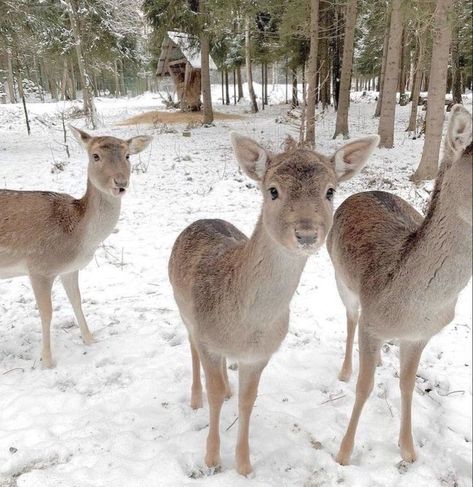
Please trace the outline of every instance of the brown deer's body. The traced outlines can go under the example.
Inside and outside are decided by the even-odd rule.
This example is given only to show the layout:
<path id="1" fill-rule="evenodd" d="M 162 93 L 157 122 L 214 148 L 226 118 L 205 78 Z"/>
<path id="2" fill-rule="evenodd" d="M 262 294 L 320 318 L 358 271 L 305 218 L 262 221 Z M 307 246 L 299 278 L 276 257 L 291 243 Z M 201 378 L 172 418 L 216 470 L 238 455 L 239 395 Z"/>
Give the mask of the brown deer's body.
<path id="1" fill-rule="evenodd" d="M 117 222 L 120 213 L 121 197 L 128 185 L 130 175 L 129 154 L 141 151 L 149 142 L 149 137 L 136 137 L 127 141 L 110 137 L 94 137 L 71 127 L 75 136 L 88 151 L 90 160 L 88 171 L 87 191 L 82 199 L 75 199 L 69 195 L 50 192 L 0 190 L 0 279 L 26 275 L 30 277 L 41 318 L 43 329 L 43 345 L 42 358 L 45 368 L 53 365 L 50 347 L 50 324 L 52 315 L 51 292 L 54 279 L 60 276 L 75 313 L 84 341 L 89 344 L 93 342 L 93 337 L 88 328 L 81 306 L 81 300 L 78 282 L 78 271 L 89 263 L 100 243 L 111 233 Z"/>
<path id="2" fill-rule="evenodd" d="M 225 362 L 227 357 L 237 360 L 239 365 L 239 428 L 236 452 L 236 462 L 239 473 L 247 475 L 252 469 L 249 456 L 248 432 L 250 416 L 256 396 L 260 376 L 271 356 L 279 347 L 287 332 L 289 317 L 289 306 L 308 256 L 322 245 L 332 222 L 332 191 L 340 180 L 347 179 L 358 172 L 378 141 L 376 136 L 354 141 L 338 151 L 332 159 L 308 150 L 290 150 L 278 155 L 269 154 L 251 139 L 235 135 L 232 139 L 237 159 L 245 172 L 259 183 L 264 195 L 263 210 L 250 240 L 231 224 L 221 220 L 200 220 L 187 227 L 176 240 L 169 263 L 169 274 L 178 308 L 189 333 L 193 363 L 193 379 L 191 405 L 194 409 L 202 406 L 202 388 L 200 380 L 200 361 L 204 368 L 210 412 L 210 422 L 205 462 L 211 468 L 220 464 L 219 414 L 224 398 L 230 394 Z"/>
<path id="3" fill-rule="evenodd" d="M 471 278 L 472 238 L 471 208 L 472 202 L 472 170 L 471 115 L 458 105 L 452 112 L 446 140 L 445 154 L 427 215 L 425 219 L 401 198 L 388 193 L 375 191 L 356 194 L 347 199 L 336 212 L 332 229 L 327 239 L 327 247 L 335 268 L 337 286 L 347 310 L 348 339 L 345 360 L 339 378 L 347 381 L 351 373 L 351 357 L 354 331 L 359 318 L 360 369 L 358 378 L 356 400 L 349 426 L 336 460 L 343 464 L 348 463 L 353 447 L 356 428 L 362 408 L 373 387 L 374 373 L 380 347 L 386 339 L 399 338 L 401 364 L 400 381 L 402 404 L 401 430 L 399 441 L 403 460 L 414 461 L 416 457 L 411 430 L 411 404 L 416 372 L 422 351 L 429 339 L 453 319 L 458 295 Z"/>

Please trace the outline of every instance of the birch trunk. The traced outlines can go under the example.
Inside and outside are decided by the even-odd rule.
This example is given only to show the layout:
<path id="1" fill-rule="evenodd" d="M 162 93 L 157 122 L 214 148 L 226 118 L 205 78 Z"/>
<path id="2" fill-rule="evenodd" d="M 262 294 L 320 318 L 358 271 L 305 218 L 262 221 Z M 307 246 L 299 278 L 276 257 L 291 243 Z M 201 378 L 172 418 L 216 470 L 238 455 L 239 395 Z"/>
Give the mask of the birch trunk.
<path id="1" fill-rule="evenodd" d="M 402 23 L 401 0 L 392 0 L 391 16 L 385 74 L 384 79 L 384 85 L 382 95 L 381 111 L 378 129 L 378 133 L 380 137 L 380 147 L 391 148 L 394 146 L 394 127 L 395 117 L 396 97 L 399 75 L 400 53 L 401 41 L 403 28 Z"/>
<path id="2" fill-rule="evenodd" d="M 252 113 L 258 113 L 258 107 L 254 90 L 252 73 L 251 56 L 250 28 L 250 21 L 248 15 L 245 20 L 245 54 L 247 74 L 247 79 L 250 101 L 251 109 Z"/>
<path id="3" fill-rule="evenodd" d="M 208 33 L 206 31 L 206 25 L 203 25 L 201 29 L 200 41 L 201 47 L 201 84 L 203 107 L 203 124 L 208 125 L 212 123 L 214 119 L 211 96 L 210 72 L 209 65 L 210 50 Z M 205 2 L 201 0 L 200 5 L 200 11 L 205 22 L 207 14 Z"/>
<path id="4" fill-rule="evenodd" d="M 421 35 L 418 41 L 417 52 L 417 56 L 415 68 L 413 76 L 413 82 L 411 100 L 411 112 L 408 126 L 406 131 L 415 133 L 416 129 L 418 108 L 418 104 L 421 86 L 424 61 L 427 37 L 427 31 L 425 28 L 424 31 Z"/>
<path id="5" fill-rule="evenodd" d="M 438 170 L 438 163 L 444 117 L 444 112 L 448 65 L 451 36 L 451 26 L 452 0 L 437 0 L 434 16 L 434 22 L 433 43 L 427 106 L 425 140 L 421 160 L 417 169 L 411 178 L 415 182 L 435 178 Z"/>
<path id="6" fill-rule="evenodd" d="M 85 63 L 83 58 L 81 37 L 77 19 L 77 9 L 74 0 L 69 0 L 69 7 L 68 12 L 75 43 L 75 48 L 79 70 L 82 90 L 83 94 L 84 112 L 92 128 L 96 128 L 97 125 L 96 120 L 96 116 L 89 78 L 85 68 Z"/>
<path id="7" fill-rule="evenodd" d="M 352 71 L 354 48 L 354 44 L 355 28 L 357 12 L 357 0 L 350 0 L 346 7 L 346 15 L 344 41 L 343 53 L 340 84 L 339 103 L 337 111 L 336 124 L 335 132 L 333 138 L 335 139 L 338 135 L 342 135 L 345 139 L 349 137 L 348 118 L 351 79 Z"/>
<path id="8" fill-rule="evenodd" d="M 316 85 L 317 63 L 319 27 L 319 0 L 311 0 L 310 27 L 310 48 L 308 64 L 308 80 L 307 103 L 305 113 L 305 142 L 310 147 L 314 147 L 315 143 L 315 123 Z"/>
<path id="9" fill-rule="evenodd" d="M 383 44 L 383 50 L 381 67 L 378 85 L 378 91 L 379 91 L 377 103 L 375 110 L 374 116 L 379 117 L 381 113 L 382 98 L 383 94 L 384 86 L 384 82 L 386 66 L 386 62 L 389 42 L 389 35 L 390 17 L 388 14 L 388 19 L 385 31 L 384 39 Z"/>
<path id="10" fill-rule="evenodd" d="M 12 103 L 16 103 L 16 96 L 15 92 L 14 79 L 12 61 L 12 53 L 10 49 L 7 49 L 7 83 L 9 98 L 9 102 Z"/>

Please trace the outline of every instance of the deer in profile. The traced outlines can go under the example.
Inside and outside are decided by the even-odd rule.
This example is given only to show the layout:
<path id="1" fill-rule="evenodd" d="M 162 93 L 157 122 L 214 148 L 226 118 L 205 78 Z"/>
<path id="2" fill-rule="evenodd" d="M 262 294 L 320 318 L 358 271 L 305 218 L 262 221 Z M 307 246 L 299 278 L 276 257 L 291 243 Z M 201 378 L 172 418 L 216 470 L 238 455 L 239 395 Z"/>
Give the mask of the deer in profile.
<path id="1" fill-rule="evenodd" d="M 334 217 L 334 223 L 327 239 L 327 247 L 334 266 L 338 290 L 347 312 L 348 344 L 340 378 L 348 380 L 351 373 L 351 360 L 353 336 L 359 321 L 359 351 L 360 361 L 355 403 L 349 425 L 337 456 L 337 461 L 343 465 L 348 464 L 354 445 L 355 434 L 362 409 L 373 388 L 376 364 L 381 346 L 387 339 L 398 339 L 400 344 L 401 423 L 399 444 L 403 460 L 410 463 L 416 460 L 411 423 L 411 409 L 417 369 L 423 349 L 429 340 L 453 319 L 458 296 L 471 277 L 472 259 L 472 122 L 470 113 L 460 105 L 456 105 L 452 110 L 445 140 L 445 151 L 425 219 L 402 198 L 386 192 L 374 191 L 355 194 L 347 199 L 338 209 Z"/>
<path id="2" fill-rule="evenodd" d="M 189 336 L 192 360 L 191 408 L 202 408 L 202 388 L 200 374 L 200 363 L 204 369 L 210 418 L 205 461 L 209 468 L 220 466 L 219 418 L 224 398 L 231 395 L 226 369 L 226 357 L 238 361 L 239 379 L 239 425 L 236 449 L 236 466 L 239 473 L 245 476 L 251 472 L 248 437 L 250 416 L 256 397 L 261 374 L 273 353 L 277 350 L 288 331 L 289 305 L 309 255 L 314 253 L 323 243 L 332 223 L 334 193 L 338 183 L 357 174 L 377 144 L 379 136 L 370 136 L 348 143 L 330 158 L 311 150 L 296 148 L 292 143 L 283 153 L 272 154 L 250 138 L 232 133 L 231 138 L 236 158 L 245 174 L 258 183 L 263 194 L 263 203 L 261 213 L 253 233 L 249 239 L 232 224 L 218 219 L 199 220 L 187 227 L 178 237 L 173 247 L 169 263 L 169 275 L 178 307 Z"/>
<path id="3" fill-rule="evenodd" d="M 0 190 L 0 278 L 10 278 L 25 275 L 29 276 L 42 323 L 42 365 L 47 368 L 53 367 L 50 340 L 50 327 L 52 316 L 51 292 L 54 280 L 60 277 L 78 322 L 83 341 L 90 345 L 94 340 L 82 311 L 78 274 L 92 259 L 98 246 L 114 229 L 120 213 L 121 199 L 129 185 L 130 173 L 129 156 L 143 150 L 152 139 L 147 136 L 139 136 L 124 140 L 109 136 L 95 137 L 71 126 L 72 134 L 86 150 L 89 158 L 86 194 L 80 200 L 65 194 L 41 191 Z"/>

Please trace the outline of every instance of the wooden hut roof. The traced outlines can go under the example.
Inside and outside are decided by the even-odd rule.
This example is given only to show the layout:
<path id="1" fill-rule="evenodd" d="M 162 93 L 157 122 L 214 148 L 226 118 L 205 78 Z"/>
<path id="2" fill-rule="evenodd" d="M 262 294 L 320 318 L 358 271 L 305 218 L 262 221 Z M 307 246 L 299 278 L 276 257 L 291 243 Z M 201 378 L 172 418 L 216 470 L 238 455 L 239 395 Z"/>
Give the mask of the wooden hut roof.
<path id="1" fill-rule="evenodd" d="M 201 51 L 197 46 L 197 42 L 187 34 L 180 32 L 172 31 L 168 31 L 162 43 L 161 50 L 157 65 L 156 76 L 163 76 L 167 75 L 167 63 L 182 59 L 188 62 L 192 68 L 199 69 L 201 68 Z M 209 63 L 210 70 L 216 70 L 218 69 L 211 57 L 210 56 Z"/>

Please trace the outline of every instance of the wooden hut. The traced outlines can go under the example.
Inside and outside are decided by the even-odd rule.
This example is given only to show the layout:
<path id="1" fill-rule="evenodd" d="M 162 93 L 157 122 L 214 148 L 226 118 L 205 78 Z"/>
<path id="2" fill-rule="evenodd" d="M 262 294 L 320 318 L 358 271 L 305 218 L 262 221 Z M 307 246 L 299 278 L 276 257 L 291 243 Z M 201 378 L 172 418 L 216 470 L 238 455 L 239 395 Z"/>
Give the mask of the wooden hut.
<path id="1" fill-rule="evenodd" d="M 184 111 L 199 111 L 201 107 L 201 56 L 197 41 L 191 38 L 186 34 L 179 32 L 169 31 L 162 42 L 161 50 L 158 62 L 156 75 L 159 77 L 170 76 L 173 80 L 180 105 L 180 108 Z M 217 68 L 213 60 L 210 57 L 209 64 L 211 70 L 216 70 Z"/>

